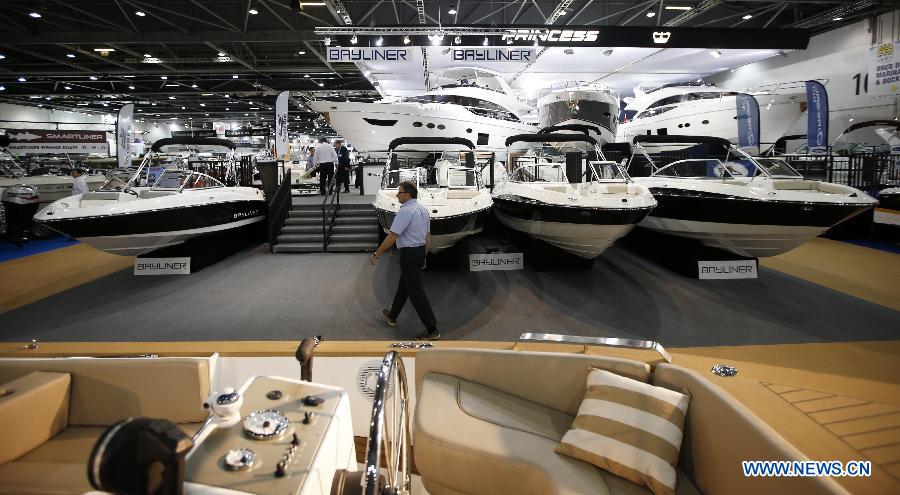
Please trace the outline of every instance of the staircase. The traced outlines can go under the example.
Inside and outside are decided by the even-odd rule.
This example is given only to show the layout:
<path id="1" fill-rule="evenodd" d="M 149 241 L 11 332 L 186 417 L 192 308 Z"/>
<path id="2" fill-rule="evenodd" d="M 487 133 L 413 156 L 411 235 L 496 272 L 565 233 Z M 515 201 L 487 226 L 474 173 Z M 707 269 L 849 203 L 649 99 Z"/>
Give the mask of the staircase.
<path id="1" fill-rule="evenodd" d="M 379 240 L 378 231 L 379 227 L 374 208 L 369 204 L 342 204 L 339 208 L 330 240 L 327 248 L 327 252 L 364 252 L 377 250 Z M 274 247 L 274 253 L 290 253 L 323 252 L 322 205 L 293 205 Z M 329 218 L 331 210 L 327 209 L 328 214 Z"/>

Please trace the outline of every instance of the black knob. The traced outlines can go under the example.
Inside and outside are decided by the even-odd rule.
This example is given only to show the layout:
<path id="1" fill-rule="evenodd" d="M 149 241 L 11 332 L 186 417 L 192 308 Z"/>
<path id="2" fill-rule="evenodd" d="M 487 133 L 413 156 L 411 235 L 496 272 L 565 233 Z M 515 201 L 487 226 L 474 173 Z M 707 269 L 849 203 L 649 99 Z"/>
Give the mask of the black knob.
<path id="1" fill-rule="evenodd" d="M 303 404 L 309 406 L 317 406 L 324 402 L 324 399 L 314 395 L 309 395 L 302 398 Z"/>
<path id="2" fill-rule="evenodd" d="M 280 478 L 285 476 L 286 474 L 286 463 L 283 461 L 279 461 L 276 465 L 276 467 L 275 476 Z"/>
<path id="3" fill-rule="evenodd" d="M 310 424 L 311 420 L 311 413 L 309 412 L 305 412 L 304 415 L 304 417 L 302 421 L 303 424 Z"/>
<path id="4" fill-rule="evenodd" d="M 300 444 L 300 441 L 296 433 L 293 433 L 292 442 L 291 440 L 291 445 L 296 446 Z M 304 421 L 306 421 L 306 418 L 304 418 Z"/>

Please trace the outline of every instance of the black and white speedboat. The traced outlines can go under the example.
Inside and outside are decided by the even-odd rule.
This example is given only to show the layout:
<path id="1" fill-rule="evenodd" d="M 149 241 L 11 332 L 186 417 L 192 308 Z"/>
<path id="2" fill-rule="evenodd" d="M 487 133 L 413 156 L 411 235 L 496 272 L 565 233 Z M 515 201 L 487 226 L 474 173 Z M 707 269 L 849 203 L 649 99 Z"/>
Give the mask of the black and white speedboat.
<path id="1" fill-rule="evenodd" d="M 389 155 L 380 188 L 373 204 L 381 226 L 385 233 L 389 231 L 400 205 L 397 195 L 399 183 L 407 181 L 415 183 L 418 188 L 418 202 L 428 209 L 431 219 L 430 223 L 432 236 L 428 252 L 435 253 L 447 248 L 466 236 L 481 232 L 485 218 L 492 206 L 491 195 L 481 175 L 481 169 L 490 171 L 493 166 L 493 154 L 476 158 L 473 142 L 463 138 L 420 137 L 397 138 L 389 144 Z"/>
<path id="2" fill-rule="evenodd" d="M 859 190 L 848 186 L 805 179 L 782 159 L 751 157 L 724 138 L 703 136 L 638 136 L 634 138 L 635 149 L 627 168 L 635 181 L 649 188 L 660 205 L 638 225 L 645 228 L 673 235 L 695 239 L 708 246 L 729 251 L 740 256 L 761 257 L 778 255 L 801 245 L 839 223 L 872 208 L 876 203 L 875 199 Z"/>
<path id="3" fill-rule="evenodd" d="M 137 255 L 181 243 L 194 237 L 244 226 L 264 220 L 266 213 L 266 201 L 261 191 L 248 187 L 227 187 L 218 179 L 206 173 L 181 169 L 167 169 L 161 172 L 151 187 L 134 187 L 140 184 L 153 158 L 164 146 L 182 144 L 227 147 L 232 154 L 235 146 L 231 141 L 211 138 L 169 138 L 157 140 L 132 177 L 125 182 L 114 176 L 97 191 L 58 200 L 37 214 L 35 220 L 46 227 L 79 240 L 98 249 L 120 255 Z M 230 170 L 223 179 L 227 183 L 234 178 L 233 159 Z"/>
<path id="4" fill-rule="evenodd" d="M 509 137 L 507 145 L 526 143 L 532 146 L 537 145 L 525 154 L 510 152 L 508 168 L 511 172 L 507 179 L 494 189 L 494 208 L 497 218 L 506 226 L 525 233 L 586 259 L 596 258 L 617 240 L 625 235 L 655 207 L 656 202 L 646 187 L 634 183 L 618 163 L 605 161 L 595 139 L 583 133 L 542 133 Z"/>

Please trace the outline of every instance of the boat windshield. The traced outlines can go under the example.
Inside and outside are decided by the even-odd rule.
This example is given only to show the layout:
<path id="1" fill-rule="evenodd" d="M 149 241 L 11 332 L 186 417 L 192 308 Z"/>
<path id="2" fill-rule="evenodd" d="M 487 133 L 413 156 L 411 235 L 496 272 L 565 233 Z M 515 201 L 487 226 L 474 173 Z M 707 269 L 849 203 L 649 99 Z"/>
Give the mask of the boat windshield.
<path id="1" fill-rule="evenodd" d="M 388 165 L 388 169 L 384 176 L 382 188 L 396 188 L 401 182 L 412 181 L 421 189 L 437 188 L 458 189 L 478 189 L 483 187 L 483 181 L 480 171 L 486 166 L 493 164 L 493 155 L 478 154 L 467 151 L 409 152 L 401 151 L 392 153 Z"/>
<path id="2" fill-rule="evenodd" d="M 8 178 L 17 178 L 25 176 L 26 174 L 25 170 L 21 167 L 9 153 L 4 150 L 0 150 L 0 176 Z"/>
<path id="3" fill-rule="evenodd" d="M 714 179 L 727 178 L 733 178 L 736 176 L 745 176 L 747 172 L 746 168 L 738 162 L 723 162 L 717 159 L 688 159 L 673 162 L 659 169 L 652 174 L 654 176 L 701 179 L 704 178 Z"/>
<path id="4" fill-rule="evenodd" d="M 514 152 L 509 154 L 510 180 L 518 182 L 555 182 L 562 183 L 570 181 L 568 175 L 577 170 L 582 176 L 575 182 L 601 182 L 608 181 L 621 182 L 629 179 L 625 169 L 616 162 L 604 160 L 601 152 L 586 143 L 547 143 L 541 146 L 532 148 L 523 155 Z"/>
<path id="5" fill-rule="evenodd" d="M 161 174 L 152 187 L 155 190 L 177 190 L 181 191 L 191 189 L 203 189 L 225 187 L 223 183 L 212 177 L 203 173 L 186 170 L 166 170 Z"/>
<path id="6" fill-rule="evenodd" d="M 802 178 L 801 174 L 798 172 L 785 161 L 780 158 L 756 158 L 755 161 L 759 166 L 759 170 L 764 170 L 769 176 L 780 178 Z M 758 175 L 764 172 L 760 172 Z"/>

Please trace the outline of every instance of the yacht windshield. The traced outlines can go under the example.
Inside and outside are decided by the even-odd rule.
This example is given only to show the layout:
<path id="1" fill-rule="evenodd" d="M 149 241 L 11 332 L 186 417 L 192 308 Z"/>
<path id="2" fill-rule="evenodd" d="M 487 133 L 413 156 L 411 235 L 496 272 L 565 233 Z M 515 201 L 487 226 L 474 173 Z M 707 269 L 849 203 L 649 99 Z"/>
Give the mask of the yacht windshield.
<path id="1" fill-rule="evenodd" d="M 185 170 L 165 170 L 156 181 L 152 188 L 158 190 L 175 190 L 202 189 L 224 187 L 222 183 L 210 176 L 202 173 Z"/>

